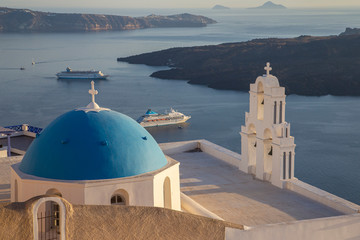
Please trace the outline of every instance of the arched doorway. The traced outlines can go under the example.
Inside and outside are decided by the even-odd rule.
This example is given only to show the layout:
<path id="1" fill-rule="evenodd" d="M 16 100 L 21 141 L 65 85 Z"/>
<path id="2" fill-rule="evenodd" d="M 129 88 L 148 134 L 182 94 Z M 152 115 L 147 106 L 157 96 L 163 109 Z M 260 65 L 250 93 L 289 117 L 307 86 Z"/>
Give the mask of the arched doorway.
<path id="1" fill-rule="evenodd" d="M 60 215 L 60 210 L 59 206 L 56 202 L 52 201 L 48 201 L 45 205 L 45 210 L 44 215 L 46 216 L 45 223 L 45 229 L 50 230 L 52 229 L 55 232 L 59 233 Z M 62 195 L 60 191 L 54 188 L 50 189 L 46 192 L 46 195 L 55 195 L 61 197 L 62 197 Z"/>
<path id="2" fill-rule="evenodd" d="M 57 240 L 57 239 L 61 240 L 65 240 L 65 206 L 59 198 L 55 197 L 45 197 L 38 200 L 38 202 L 34 205 L 33 212 L 33 218 L 34 226 L 33 230 L 34 234 L 34 240 L 48 240 L 52 239 Z M 47 211 L 48 206 L 57 206 L 56 219 L 55 218 L 55 214 L 51 210 Z"/>
<path id="3" fill-rule="evenodd" d="M 171 199 L 171 187 L 170 178 L 168 177 L 166 177 L 164 181 L 163 188 L 164 204 L 164 208 L 168 208 L 170 209 L 172 208 Z"/>
<path id="4" fill-rule="evenodd" d="M 111 205 L 129 205 L 129 196 L 128 192 L 123 189 L 119 189 L 115 191 L 111 197 L 110 202 Z"/>

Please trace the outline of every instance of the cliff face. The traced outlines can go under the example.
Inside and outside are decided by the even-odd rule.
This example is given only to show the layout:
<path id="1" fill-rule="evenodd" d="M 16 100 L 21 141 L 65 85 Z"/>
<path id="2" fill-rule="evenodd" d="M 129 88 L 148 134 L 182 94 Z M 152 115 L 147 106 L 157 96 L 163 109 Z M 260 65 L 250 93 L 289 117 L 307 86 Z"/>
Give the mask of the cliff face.
<path id="1" fill-rule="evenodd" d="M 201 84 L 218 89 L 226 89 L 248 91 L 250 83 L 253 83 L 257 76 L 264 72 L 265 63 L 270 61 L 273 69 L 272 73 L 278 77 L 281 85 L 286 87 L 287 94 L 311 95 L 317 96 L 330 94 L 335 95 L 360 95 L 360 73 L 358 69 L 360 65 L 360 35 L 345 36 L 315 37 L 306 36 L 290 39 L 262 39 L 245 42 L 223 44 L 212 46 L 181 48 L 176 48 L 118 59 L 118 61 L 125 61 L 131 63 L 159 66 L 170 66 L 169 70 L 155 72 L 151 76 L 164 79 L 176 79 L 187 80 L 193 84 Z"/>
<path id="2" fill-rule="evenodd" d="M 105 15 L 97 14 L 74 14 L 50 13 L 20 9 L 0 8 L 0 32 L 74 32 L 97 31 L 104 31 L 111 30 L 115 31 L 162 27 L 203 27 L 209 24 L 216 23 L 216 21 L 206 17 L 188 14 L 182 14 L 167 16 L 152 15 L 145 17 L 138 17 L 134 18 L 126 16 Z"/>

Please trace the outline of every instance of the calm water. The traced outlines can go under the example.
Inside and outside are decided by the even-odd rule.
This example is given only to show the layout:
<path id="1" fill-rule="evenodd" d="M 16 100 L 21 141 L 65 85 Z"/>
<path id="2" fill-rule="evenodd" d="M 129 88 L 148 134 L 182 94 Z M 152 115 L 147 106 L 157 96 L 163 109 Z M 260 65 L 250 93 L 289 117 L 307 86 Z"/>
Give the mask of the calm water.
<path id="1" fill-rule="evenodd" d="M 97 97 L 98 105 L 110 108 L 136 118 L 149 108 L 161 112 L 172 107 L 192 116 L 188 125 L 182 129 L 175 127 L 156 128 L 149 130 L 159 142 L 198 139 L 204 138 L 240 153 L 240 127 L 244 122 L 244 114 L 248 109 L 248 93 L 215 90 L 200 86 L 189 85 L 184 81 L 161 80 L 148 77 L 154 70 L 165 69 L 116 62 L 117 57 L 130 55 L 173 47 L 214 44 L 270 37 L 292 37 L 302 35 L 334 35 L 344 31 L 345 27 L 357 27 L 360 19 L 359 10 L 291 10 L 272 13 L 247 10 L 213 11 L 207 10 L 125 10 L 118 9 L 84 10 L 78 11 L 140 16 L 153 13 L 160 14 L 187 12 L 206 15 L 220 22 L 205 28 L 150 29 L 121 32 L 86 33 L 72 34 L 0 34 L 0 126 L 26 123 L 40 127 L 44 127 L 57 116 L 72 109 L 84 106 L 91 100 L 87 92 L 90 86 L 88 81 L 56 81 L 55 74 L 69 66 L 75 69 L 98 69 L 112 76 L 108 80 L 95 82 L 100 93 Z M 359 171 L 360 165 L 360 126 L 357 121 L 360 117 L 360 97 L 305 97 L 292 95 L 287 97 L 286 112 L 286 120 L 291 123 L 292 131 L 296 144 L 296 176 L 300 179 L 355 202 L 360 203 Z M 32 58 L 36 61 L 37 65 L 31 66 Z M 21 66 L 26 67 L 25 71 L 18 70 Z M 61 10 L 71 12 L 65 8 Z M 276 75 L 276 69 L 272 72 Z"/>

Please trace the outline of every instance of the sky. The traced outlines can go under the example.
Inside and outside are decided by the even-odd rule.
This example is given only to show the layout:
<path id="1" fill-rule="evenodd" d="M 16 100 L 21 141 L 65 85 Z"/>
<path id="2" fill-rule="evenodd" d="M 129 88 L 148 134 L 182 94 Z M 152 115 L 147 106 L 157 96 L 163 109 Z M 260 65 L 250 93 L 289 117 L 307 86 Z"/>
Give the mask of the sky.
<path id="1" fill-rule="evenodd" d="M 217 4 L 223 5 L 232 8 L 244 8 L 260 6 L 268 0 L 99 0 L 25 0 L 0 0 L 0 7 L 28 8 L 36 10 L 36 8 L 57 8 L 55 7 L 64 8 L 210 8 Z M 345 7 L 360 7 L 360 0 L 271 0 L 277 4 L 281 4 L 289 8 L 322 8 Z"/>

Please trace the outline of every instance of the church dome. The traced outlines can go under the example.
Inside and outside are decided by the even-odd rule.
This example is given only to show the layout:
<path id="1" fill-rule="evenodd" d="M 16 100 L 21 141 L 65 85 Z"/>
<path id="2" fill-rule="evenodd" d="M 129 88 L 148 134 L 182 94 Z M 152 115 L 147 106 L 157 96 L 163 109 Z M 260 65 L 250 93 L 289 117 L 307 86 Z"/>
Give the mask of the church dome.
<path id="1" fill-rule="evenodd" d="M 39 177 L 66 180 L 90 180 L 107 179 L 127 177 L 145 173 L 160 169 L 166 165 L 167 161 L 163 153 L 154 138 L 141 126 L 131 118 L 123 114 L 108 109 L 100 108 L 95 102 L 93 96 L 93 102 L 89 104 L 86 108 L 79 109 L 68 112 L 60 116 L 51 123 L 35 139 L 27 151 L 19 167 L 22 172 Z"/>

